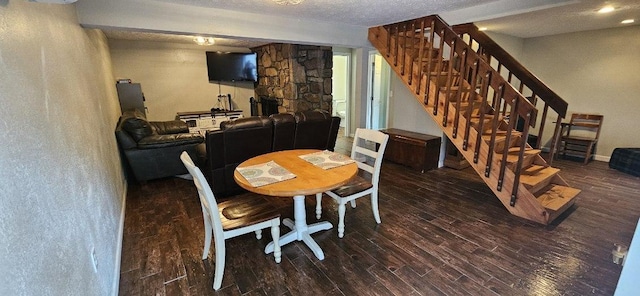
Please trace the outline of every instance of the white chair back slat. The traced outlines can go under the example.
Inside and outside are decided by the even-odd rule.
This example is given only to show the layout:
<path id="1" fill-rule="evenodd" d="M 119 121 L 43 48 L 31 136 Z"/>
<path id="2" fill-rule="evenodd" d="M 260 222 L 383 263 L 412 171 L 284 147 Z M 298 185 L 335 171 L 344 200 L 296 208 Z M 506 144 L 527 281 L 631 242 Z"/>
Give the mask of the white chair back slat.
<path id="1" fill-rule="evenodd" d="M 185 152 L 183 152 L 180 157 L 185 166 L 193 178 L 198 192 L 201 204 L 203 208 L 203 215 L 209 218 L 213 227 L 214 235 L 223 237 L 223 232 L 222 221 L 220 220 L 219 211 L 215 197 L 206 180 L 206 179 L 200 169 L 196 167 L 189 155 Z"/>
<path id="2" fill-rule="evenodd" d="M 257 239 L 260 239 L 262 235 L 262 230 L 270 227 L 274 246 L 273 250 L 276 263 L 281 262 L 281 250 L 279 244 L 279 231 L 280 219 L 279 215 L 274 215 L 271 219 L 264 221 L 255 221 L 258 223 L 246 223 L 245 226 L 233 228 L 227 231 L 223 229 L 220 209 L 213 193 L 210 187 L 200 169 L 196 167 L 192 160 L 186 151 L 181 154 L 180 158 L 187 169 L 193 178 L 194 183 L 197 189 L 203 212 L 205 231 L 205 240 L 202 259 L 207 259 L 211 243 L 211 235 L 213 234 L 215 249 L 215 265 L 213 285 L 214 290 L 220 289 L 222 282 L 226 257 L 226 251 L 225 240 L 233 237 L 255 231 Z"/>
<path id="3" fill-rule="evenodd" d="M 352 147 L 352 159 L 356 160 L 358 167 L 372 174 L 372 184 L 377 187 L 379 179 L 379 174 L 382 162 L 383 154 L 386 148 L 389 136 L 379 131 L 358 128 L 355 134 Z M 367 162 L 360 161 L 364 158 L 370 157 L 374 160 L 372 165 Z"/>

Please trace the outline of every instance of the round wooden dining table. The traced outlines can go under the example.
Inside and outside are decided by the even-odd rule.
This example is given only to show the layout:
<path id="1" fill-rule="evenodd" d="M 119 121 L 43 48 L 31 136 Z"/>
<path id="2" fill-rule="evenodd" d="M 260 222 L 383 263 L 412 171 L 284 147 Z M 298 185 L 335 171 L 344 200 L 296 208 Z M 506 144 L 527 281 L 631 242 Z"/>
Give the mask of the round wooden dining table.
<path id="1" fill-rule="evenodd" d="M 333 227 L 331 223 L 327 221 L 318 222 L 308 225 L 306 221 L 305 200 L 305 195 L 312 195 L 337 188 L 349 182 L 359 172 L 356 162 L 329 169 L 321 168 L 304 160 L 299 156 L 321 151 L 310 149 L 298 149 L 296 150 L 287 150 L 274 152 L 254 157 L 241 163 L 238 168 L 261 164 L 273 161 L 290 172 L 296 175 L 295 178 L 257 187 L 252 186 L 236 169 L 234 173 L 234 179 L 242 188 L 255 193 L 266 195 L 282 197 L 294 197 L 294 222 L 287 218 L 283 220 L 283 224 L 292 230 L 279 238 L 280 246 L 285 245 L 295 240 L 304 242 L 313 252 L 320 261 L 324 259 L 324 252 L 310 235 L 321 230 L 327 230 Z M 273 252 L 273 241 L 266 246 L 266 253 Z"/>

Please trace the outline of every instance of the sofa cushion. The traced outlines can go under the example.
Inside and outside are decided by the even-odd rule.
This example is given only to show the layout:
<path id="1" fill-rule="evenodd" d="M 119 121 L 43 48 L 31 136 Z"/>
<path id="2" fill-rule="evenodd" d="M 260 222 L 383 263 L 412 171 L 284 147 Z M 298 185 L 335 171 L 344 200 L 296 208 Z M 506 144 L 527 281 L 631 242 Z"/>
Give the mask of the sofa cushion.
<path id="1" fill-rule="evenodd" d="M 337 116 L 333 116 L 331 122 L 331 127 L 329 133 L 329 137 L 326 150 L 334 151 L 335 145 L 337 140 L 338 130 L 339 132 L 341 118 Z"/>
<path id="2" fill-rule="evenodd" d="M 274 114 L 269 116 L 272 121 L 273 125 L 273 143 L 272 150 L 275 151 L 288 150 L 293 149 L 294 145 L 294 138 L 296 125 L 295 116 L 291 113 L 281 113 L 279 114 Z"/>
<path id="3" fill-rule="evenodd" d="M 220 124 L 220 129 L 224 131 L 230 131 L 243 129 L 254 128 L 258 128 L 272 125 L 271 122 L 267 117 L 261 116 L 252 116 L 250 117 L 239 118 L 234 120 L 224 121 Z"/>
<path id="4" fill-rule="evenodd" d="M 137 147 L 137 142 L 133 139 L 129 133 L 121 129 L 117 129 L 115 133 L 116 134 L 116 138 L 121 148 L 125 150 L 132 149 Z"/>
<path id="5" fill-rule="evenodd" d="M 208 172 L 206 173 L 211 187 L 214 194 L 218 196 L 226 196 L 244 191 L 242 190 L 233 179 L 233 173 L 238 164 L 252 157 L 271 152 L 272 138 L 272 124 L 269 118 L 261 116 L 255 116 L 226 121 L 221 123 L 220 130 L 208 132 L 206 138 L 207 159 L 204 165 Z"/>
<path id="6" fill-rule="evenodd" d="M 179 120 L 175 120 L 171 121 L 149 122 L 151 126 L 154 133 L 159 135 L 170 134 L 185 133 L 189 133 L 189 129 L 187 123 L 183 121 Z"/>
<path id="7" fill-rule="evenodd" d="M 228 123 L 224 128 L 224 154 L 225 164 L 238 164 L 252 157 L 266 153 L 271 152 L 272 140 L 272 128 L 271 121 L 266 117 L 255 117 L 243 118 L 222 123 Z"/>
<path id="8" fill-rule="evenodd" d="M 179 133 L 181 134 L 156 135 L 152 135 L 142 138 L 138 143 L 138 149 L 149 149 L 169 147 L 176 146 L 202 143 L 205 139 L 199 134 Z"/>
<path id="9" fill-rule="evenodd" d="M 153 134 L 151 126 L 142 113 L 137 110 L 133 111 L 129 111 L 125 112 L 121 118 L 124 122 L 122 124 L 122 128 L 131 135 L 136 142 L 140 141 L 143 138 Z"/>
<path id="10" fill-rule="evenodd" d="M 327 111 L 321 110 L 315 110 L 313 111 L 295 112 L 296 128 L 294 140 L 294 149 L 316 149 L 323 150 L 327 149 L 332 120 L 331 116 Z"/>

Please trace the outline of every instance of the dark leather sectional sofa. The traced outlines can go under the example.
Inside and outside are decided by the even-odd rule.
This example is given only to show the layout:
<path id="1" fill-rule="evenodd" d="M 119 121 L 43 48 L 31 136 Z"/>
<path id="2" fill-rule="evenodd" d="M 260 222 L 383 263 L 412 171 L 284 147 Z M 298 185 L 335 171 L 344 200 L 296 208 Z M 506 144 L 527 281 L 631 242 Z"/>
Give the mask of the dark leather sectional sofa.
<path id="1" fill-rule="evenodd" d="M 340 122 L 340 118 L 331 116 L 327 111 L 316 110 L 303 112 L 274 114 L 268 117 L 258 116 L 247 117 L 221 123 L 220 130 L 208 132 L 206 136 L 206 151 L 200 151 L 200 167 L 206 176 L 214 194 L 218 197 L 230 196 L 245 191 L 237 185 L 233 178 L 233 172 L 240 163 L 252 157 L 274 151 L 293 149 L 308 149 L 333 150 L 335 145 Z"/>
<path id="2" fill-rule="evenodd" d="M 186 123 L 179 120 L 159 122 L 153 122 L 147 121 L 143 113 L 137 110 L 124 112 L 120 118 L 115 131 L 116 137 L 121 150 L 136 180 L 142 182 L 154 179 L 178 175 L 188 173 L 179 157 L 182 151 L 187 151 L 194 160 L 197 155 L 195 146 L 202 145 L 204 139 L 200 134 L 190 133 Z"/>

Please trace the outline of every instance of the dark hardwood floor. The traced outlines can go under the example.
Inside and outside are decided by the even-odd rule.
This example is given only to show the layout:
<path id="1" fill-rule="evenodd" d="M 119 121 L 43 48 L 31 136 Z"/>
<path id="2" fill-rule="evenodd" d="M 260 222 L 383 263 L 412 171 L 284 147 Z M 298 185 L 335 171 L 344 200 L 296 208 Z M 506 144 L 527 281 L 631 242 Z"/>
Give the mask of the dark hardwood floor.
<path id="1" fill-rule="evenodd" d="M 585 166 L 578 162 L 559 160 L 553 165 L 562 169 L 562 176 L 572 185 L 583 190 L 574 207 L 549 226 L 536 225 L 511 215 L 471 169 L 459 171 L 446 168 L 420 173 L 389 162 L 383 163 L 380 190 L 380 208 L 382 223 L 377 225 L 373 218 L 368 197 L 360 198 L 356 210 L 347 206 L 345 237 L 337 238 L 337 207 L 328 197 L 323 200 L 323 219 L 335 224 L 333 229 L 312 235 L 324 251 L 326 258 L 320 262 L 305 245 L 295 242 L 283 247 L 282 263 L 276 264 L 272 256 L 262 253 L 271 237 L 267 230 L 260 241 L 252 234 L 228 240 L 226 265 L 222 288 L 217 294 L 230 295 L 613 295 L 622 266 L 613 263 L 611 253 L 614 243 L 629 244 L 640 212 L 640 179 L 608 168 L 605 162 L 592 162 Z M 205 295 L 216 294 L 212 289 L 214 259 L 202 260 L 203 236 L 202 213 L 195 188 L 192 181 L 170 178 L 130 186 L 127 199 L 120 285 L 120 295 Z M 271 198 L 281 208 L 283 217 L 292 217 L 292 198 Z M 307 197 L 307 220 L 315 222 L 314 198 Z M 347 152 L 351 145 L 343 139 L 336 146 L 337 151 Z M 283 235 L 289 230 L 281 226 Z"/>

